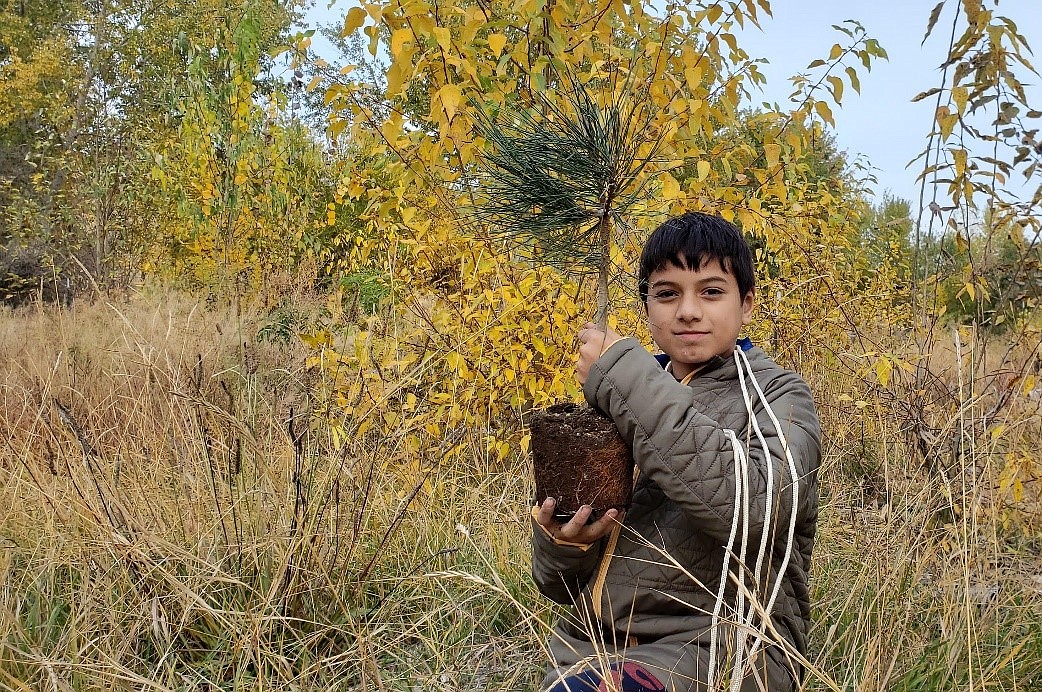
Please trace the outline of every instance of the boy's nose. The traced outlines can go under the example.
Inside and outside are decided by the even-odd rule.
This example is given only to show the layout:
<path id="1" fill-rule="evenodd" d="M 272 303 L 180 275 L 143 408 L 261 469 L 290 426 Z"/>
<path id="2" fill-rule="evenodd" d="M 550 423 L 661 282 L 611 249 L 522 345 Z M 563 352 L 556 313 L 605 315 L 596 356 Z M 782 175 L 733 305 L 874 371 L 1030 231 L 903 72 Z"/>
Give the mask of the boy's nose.
<path id="1" fill-rule="evenodd" d="M 702 319 L 702 309 L 697 297 L 683 297 L 679 302 L 676 318 L 682 321 L 696 321 Z"/>

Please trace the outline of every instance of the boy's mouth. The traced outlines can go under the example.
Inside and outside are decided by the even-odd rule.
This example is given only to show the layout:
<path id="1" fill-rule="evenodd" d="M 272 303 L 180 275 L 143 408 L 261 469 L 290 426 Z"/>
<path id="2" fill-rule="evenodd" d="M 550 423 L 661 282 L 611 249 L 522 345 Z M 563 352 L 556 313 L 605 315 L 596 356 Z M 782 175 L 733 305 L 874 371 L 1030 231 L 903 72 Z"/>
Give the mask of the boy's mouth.
<path id="1" fill-rule="evenodd" d="M 709 332 L 703 331 L 681 331 L 677 332 L 674 332 L 674 336 L 685 341 L 697 341 L 709 335 Z"/>

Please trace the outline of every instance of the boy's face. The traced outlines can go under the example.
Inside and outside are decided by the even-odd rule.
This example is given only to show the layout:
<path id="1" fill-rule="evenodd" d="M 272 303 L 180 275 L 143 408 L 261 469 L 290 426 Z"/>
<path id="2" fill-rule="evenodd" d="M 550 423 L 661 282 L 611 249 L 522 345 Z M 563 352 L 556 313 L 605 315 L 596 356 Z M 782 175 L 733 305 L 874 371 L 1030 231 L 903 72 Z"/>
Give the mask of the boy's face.
<path id="1" fill-rule="evenodd" d="M 733 351 L 741 326 L 750 322 L 753 306 L 753 291 L 741 297 L 734 275 L 723 269 L 717 260 L 711 259 L 696 270 L 679 268 L 671 263 L 649 275 L 647 308 L 652 336 L 660 349 L 670 357 L 674 376 L 681 380 L 699 365 L 717 355 L 728 355 Z"/>

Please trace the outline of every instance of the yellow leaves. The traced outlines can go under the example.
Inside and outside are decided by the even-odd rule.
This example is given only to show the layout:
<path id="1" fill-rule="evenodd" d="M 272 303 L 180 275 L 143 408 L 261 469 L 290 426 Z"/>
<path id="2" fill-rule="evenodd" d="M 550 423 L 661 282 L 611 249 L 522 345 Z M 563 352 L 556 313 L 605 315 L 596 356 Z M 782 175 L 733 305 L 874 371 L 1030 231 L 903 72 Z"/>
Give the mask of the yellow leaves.
<path id="1" fill-rule="evenodd" d="M 660 197 L 665 201 L 670 201 L 675 200 L 681 197 L 681 188 L 679 183 L 670 173 L 664 173 L 661 178 L 661 184 Z"/>
<path id="2" fill-rule="evenodd" d="M 961 115 L 965 113 L 968 96 L 968 88 L 964 86 L 957 86 L 952 88 L 951 92 L 951 96 L 957 108 L 957 113 Z"/>
<path id="3" fill-rule="evenodd" d="M 884 387 L 888 386 L 893 370 L 893 362 L 888 358 L 884 356 L 879 356 L 876 361 L 875 366 L 875 373 L 880 384 Z"/>
<path id="4" fill-rule="evenodd" d="M 388 96 L 394 96 L 403 92 L 404 85 L 408 77 L 411 76 L 411 69 L 406 65 L 401 62 L 394 62 L 388 70 L 386 75 L 387 83 L 386 92 Z"/>
<path id="5" fill-rule="evenodd" d="M 779 167 L 780 156 L 781 154 L 781 146 L 776 143 L 767 143 L 763 146 L 769 172 L 772 172 Z"/>
<path id="6" fill-rule="evenodd" d="M 711 165 L 709 161 L 703 159 L 698 161 L 696 164 L 696 177 L 699 182 L 705 181 L 709 175 L 711 170 Z"/>
<path id="7" fill-rule="evenodd" d="M 462 98 L 462 92 L 459 86 L 455 84 L 446 84 L 437 91 L 435 96 L 435 100 L 440 102 L 448 121 L 452 121 L 456 113 Z"/>
<path id="8" fill-rule="evenodd" d="M 410 28 L 399 28 L 393 30 L 391 34 L 390 48 L 391 56 L 396 59 L 401 57 L 406 43 L 413 41 L 413 34 Z"/>
<path id="9" fill-rule="evenodd" d="M 824 122 L 831 126 L 835 127 L 834 117 L 831 109 L 827 103 L 823 101 L 816 101 L 814 104 L 814 111 L 822 120 Z"/>
<path id="10" fill-rule="evenodd" d="M 348 12 L 345 18 L 344 26 L 341 32 L 342 36 L 346 37 L 352 34 L 362 27 L 368 14 L 364 8 L 355 6 L 351 8 Z"/>
<path id="11" fill-rule="evenodd" d="M 432 33 L 441 49 L 446 52 L 450 52 L 452 44 L 450 29 L 447 27 L 437 26 L 433 28 Z"/>
<path id="12" fill-rule="evenodd" d="M 987 22 L 987 14 L 983 9 L 981 0 L 962 0 L 961 4 L 970 24 L 980 26 Z"/>
<path id="13" fill-rule="evenodd" d="M 456 351 L 451 351 L 446 357 L 446 362 L 450 369 L 454 370 L 457 375 L 462 379 L 470 379 L 473 373 L 467 363 L 466 358 Z"/>
<path id="14" fill-rule="evenodd" d="M 1012 496 L 1014 502 L 1023 502 L 1024 486 L 1023 478 L 1032 478 L 1036 476 L 1035 460 L 1029 455 L 1023 454 L 1006 453 L 1005 462 L 998 478 L 998 491 L 1003 494 L 1008 493 Z"/>
<path id="15" fill-rule="evenodd" d="M 493 55 L 497 57 L 502 53 L 507 41 L 506 36 L 502 34 L 497 34 L 489 34 L 487 38 L 488 45 Z"/>
<path id="16" fill-rule="evenodd" d="M 961 177 L 966 174 L 967 164 L 967 151 L 962 148 L 956 148 L 951 151 L 953 159 L 956 177 Z"/>
<path id="17" fill-rule="evenodd" d="M 935 120 L 939 126 L 942 139 L 947 140 L 952 134 L 956 123 L 958 119 L 958 113 L 952 113 L 947 106 L 942 105 L 937 108 L 935 115 Z"/>
<path id="18" fill-rule="evenodd" d="M 828 83 L 834 100 L 839 105 L 842 101 L 844 86 L 843 81 L 838 77 L 830 75 L 826 77 Z"/>
<path id="19" fill-rule="evenodd" d="M 327 348 L 332 346 L 332 334 L 327 330 L 316 330 L 315 332 L 309 333 L 302 333 L 299 335 L 302 342 L 310 348 L 314 349 Z"/>

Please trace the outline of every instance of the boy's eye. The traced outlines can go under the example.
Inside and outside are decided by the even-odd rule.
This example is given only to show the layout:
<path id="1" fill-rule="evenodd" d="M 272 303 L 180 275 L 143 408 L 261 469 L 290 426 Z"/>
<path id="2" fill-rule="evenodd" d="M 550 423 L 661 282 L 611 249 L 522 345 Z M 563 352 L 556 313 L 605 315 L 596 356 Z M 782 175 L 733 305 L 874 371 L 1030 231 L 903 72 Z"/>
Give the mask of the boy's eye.
<path id="1" fill-rule="evenodd" d="M 709 296 L 719 296 L 724 294 L 723 290 L 719 288 L 707 288 L 704 293 Z"/>
<path id="2" fill-rule="evenodd" d="M 669 300 L 677 296 L 677 292 L 672 290 L 661 290 L 656 292 L 651 295 L 652 300 L 661 301 Z"/>

